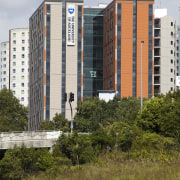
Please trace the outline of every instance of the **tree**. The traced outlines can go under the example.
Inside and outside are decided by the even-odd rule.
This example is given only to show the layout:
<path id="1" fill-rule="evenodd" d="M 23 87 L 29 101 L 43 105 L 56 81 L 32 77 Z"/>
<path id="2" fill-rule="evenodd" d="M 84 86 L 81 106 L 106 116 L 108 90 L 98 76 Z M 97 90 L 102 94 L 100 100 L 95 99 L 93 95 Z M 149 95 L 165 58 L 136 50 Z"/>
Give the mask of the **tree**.
<path id="1" fill-rule="evenodd" d="M 58 129 L 62 131 L 67 132 L 69 131 L 68 122 L 68 121 L 63 115 L 59 113 L 60 114 L 56 113 L 54 118 L 53 119 L 54 124 L 56 129 Z"/>
<path id="2" fill-rule="evenodd" d="M 27 108 L 20 104 L 19 100 L 14 96 L 12 91 L 6 89 L 2 89 L 0 92 L 0 130 L 1 132 L 18 131 L 23 131 L 27 129 Z"/>
<path id="3" fill-rule="evenodd" d="M 44 121 L 42 122 L 41 122 L 39 126 L 39 130 L 55 130 L 55 126 L 53 121 Z"/>

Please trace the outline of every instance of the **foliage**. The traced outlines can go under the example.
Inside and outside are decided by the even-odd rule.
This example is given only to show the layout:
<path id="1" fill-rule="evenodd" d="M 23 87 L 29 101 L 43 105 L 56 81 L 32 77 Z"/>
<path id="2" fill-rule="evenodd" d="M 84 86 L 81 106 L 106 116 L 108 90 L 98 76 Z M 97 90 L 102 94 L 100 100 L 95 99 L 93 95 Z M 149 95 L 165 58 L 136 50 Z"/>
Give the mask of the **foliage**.
<path id="1" fill-rule="evenodd" d="M 20 104 L 18 99 L 14 96 L 12 91 L 6 89 L 2 89 L 0 92 L 0 132 L 18 131 L 22 131 L 27 129 L 27 108 Z"/>
<path id="2" fill-rule="evenodd" d="M 88 162 L 89 162 L 94 158 L 94 154 L 92 146 L 90 139 L 88 135 L 79 135 L 76 133 L 71 134 L 73 135 L 67 135 L 69 136 L 64 135 L 64 134 L 60 136 L 57 142 L 57 145 L 64 156 L 70 159 L 71 159 L 73 164 L 82 164 Z"/>
<path id="3" fill-rule="evenodd" d="M 61 114 L 56 113 L 55 116 L 52 121 L 44 121 L 40 124 L 39 129 L 40 130 L 60 130 L 64 132 L 68 132 L 69 130 L 68 124 L 68 120 Z"/>
<path id="4" fill-rule="evenodd" d="M 140 109 L 140 100 L 135 98 L 130 97 L 128 98 L 123 98 L 115 97 L 111 102 L 110 100 L 107 104 L 105 101 L 101 100 L 97 97 L 96 97 L 92 99 L 89 98 L 87 101 L 79 103 L 78 107 L 77 108 L 77 113 L 75 117 L 76 125 L 76 130 L 79 132 L 92 132 L 97 130 L 101 130 L 101 124 L 105 127 L 116 122 L 124 122 L 128 123 L 133 124 L 137 114 Z"/>

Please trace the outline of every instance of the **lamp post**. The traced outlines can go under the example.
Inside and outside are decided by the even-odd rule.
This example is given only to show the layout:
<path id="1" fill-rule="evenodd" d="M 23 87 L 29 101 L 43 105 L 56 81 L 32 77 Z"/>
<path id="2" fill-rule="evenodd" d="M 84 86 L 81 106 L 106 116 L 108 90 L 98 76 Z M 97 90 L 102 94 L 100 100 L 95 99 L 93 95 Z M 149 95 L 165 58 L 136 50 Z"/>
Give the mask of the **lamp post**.
<path id="1" fill-rule="evenodd" d="M 141 41 L 141 111 L 142 113 L 143 103 L 143 88 L 142 75 L 142 47 L 144 43 L 144 41 Z"/>

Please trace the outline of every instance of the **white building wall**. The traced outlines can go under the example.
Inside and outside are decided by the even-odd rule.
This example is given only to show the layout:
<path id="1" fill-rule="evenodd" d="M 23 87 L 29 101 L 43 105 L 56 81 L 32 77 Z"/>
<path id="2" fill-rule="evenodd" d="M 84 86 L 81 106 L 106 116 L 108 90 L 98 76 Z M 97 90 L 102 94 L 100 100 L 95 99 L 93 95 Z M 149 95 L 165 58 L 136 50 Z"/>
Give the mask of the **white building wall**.
<path id="1" fill-rule="evenodd" d="M 10 69 L 11 73 L 10 74 L 10 88 L 13 92 L 16 97 L 21 101 L 19 102 L 25 106 L 28 106 L 28 83 L 29 79 L 28 75 L 29 57 L 29 29 L 13 29 L 11 30 L 10 31 L 10 35 L 9 39 L 10 45 Z"/>
<path id="2" fill-rule="evenodd" d="M 175 90 L 176 86 L 176 43 L 176 21 L 172 18 L 168 16 L 165 16 L 161 18 L 161 52 L 160 57 L 161 55 L 160 73 L 161 91 L 162 94 L 166 94 L 167 92 Z"/>
<path id="3" fill-rule="evenodd" d="M 0 90 L 4 88 L 10 89 L 9 88 L 9 42 L 2 42 L 1 45 L 1 53 L 0 68 Z"/>

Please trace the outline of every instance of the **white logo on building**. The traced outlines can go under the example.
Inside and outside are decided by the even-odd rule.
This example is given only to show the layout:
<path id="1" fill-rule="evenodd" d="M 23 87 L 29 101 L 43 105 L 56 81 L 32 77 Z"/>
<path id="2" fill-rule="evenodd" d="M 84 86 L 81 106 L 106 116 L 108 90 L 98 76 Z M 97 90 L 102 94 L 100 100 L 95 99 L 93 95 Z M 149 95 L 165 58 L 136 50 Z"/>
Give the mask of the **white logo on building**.
<path id="1" fill-rule="evenodd" d="M 72 46 L 76 45 L 75 44 L 75 5 L 70 4 L 72 5 L 68 5 L 67 10 L 68 10 L 67 21 L 67 45 Z"/>

